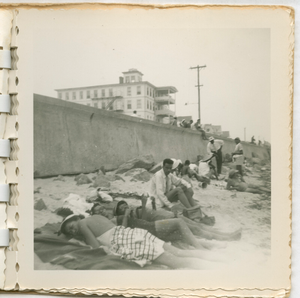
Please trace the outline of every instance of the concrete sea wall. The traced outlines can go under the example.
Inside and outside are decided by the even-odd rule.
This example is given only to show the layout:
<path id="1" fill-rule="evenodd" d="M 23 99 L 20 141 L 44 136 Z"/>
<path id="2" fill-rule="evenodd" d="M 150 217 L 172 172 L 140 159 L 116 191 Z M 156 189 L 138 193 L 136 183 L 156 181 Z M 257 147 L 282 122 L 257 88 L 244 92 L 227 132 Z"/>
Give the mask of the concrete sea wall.
<path id="1" fill-rule="evenodd" d="M 104 165 L 108 168 L 115 168 L 127 160 L 141 155 L 152 154 L 156 162 L 168 157 L 184 160 L 189 159 L 195 162 L 197 155 L 206 155 L 207 141 L 202 140 L 199 132 L 172 126 L 99 109 L 40 95 L 34 95 L 34 177 L 45 177 L 63 174 L 72 174 L 94 172 Z M 260 158 L 265 159 L 269 158 L 266 148 L 242 142 L 244 149 L 245 157 L 251 157 L 253 152 Z M 225 143 L 223 150 L 223 154 L 234 152 L 235 144 L 232 139 L 223 139 Z"/>

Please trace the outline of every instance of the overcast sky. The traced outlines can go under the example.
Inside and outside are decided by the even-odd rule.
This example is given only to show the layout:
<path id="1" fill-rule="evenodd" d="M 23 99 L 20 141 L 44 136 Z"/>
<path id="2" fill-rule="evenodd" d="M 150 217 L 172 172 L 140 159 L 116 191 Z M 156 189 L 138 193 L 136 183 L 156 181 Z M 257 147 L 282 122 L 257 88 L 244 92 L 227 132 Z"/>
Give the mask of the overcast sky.
<path id="1" fill-rule="evenodd" d="M 204 27 L 199 15 L 183 14 L 179 18 L 163 12 L 134 10 L 129 12 L 96 11 L 87 13 L 79 12 L 56 11 L 55 16 L 49 12 L 39 13 L 32 24 L 34 31 L 34 53 L 35 57 L 34 74 L 34 93 L 56 97 L 55 89 L 118 83 L 118 77 L 130 68 L 136 68 L 144 74 L 143 80 L 148 81 L 156 86 L 174 86 L 178 89 L 176 111 L 177 116 L 192 116 L 195 121 L 198 117 L 197 100 L 197 71 L 188 69 L 198 65 L 208 66 L 200 72 L 201 84 L 201 122 L 222 126 L 222 130 L 230 130 L 230 136 L 244 138 L 244 127 L 248 142 L 253 134 L 256 139 L 270 141 L 270 30 L 266 28 L 241 28 L 209 28 L 209 22 Z"/>

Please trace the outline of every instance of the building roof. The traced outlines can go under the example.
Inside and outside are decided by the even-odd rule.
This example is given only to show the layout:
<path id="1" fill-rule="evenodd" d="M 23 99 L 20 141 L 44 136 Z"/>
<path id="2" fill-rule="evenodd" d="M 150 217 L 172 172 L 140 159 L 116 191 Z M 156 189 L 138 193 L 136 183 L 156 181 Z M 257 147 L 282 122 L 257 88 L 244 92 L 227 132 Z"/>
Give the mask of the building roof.
<path id="1" fill-rule="evenodd" d="M 143 74 L 139 71 L 137 69 L 131 68 L 132 69 L 128 69 L 130 70 L 126 72 L 121 72 L 124 74 L 138 73 L 143 76 Z"/>
<path id="2" fill-rule="evenodd" d="M 55 89 L 55 91 L 70 91 L 75 90 L 88 89 L 105 88 L 110 87 L 125 86 L 129 86 L 127 87 L 134 85 L 148 84 L 150 86 L 156 89 L 158 88 L 156 87 L 152 84 L 147 81 L 140 81 L 142 82 L 126 83 L 108 84 L 102 85 L 86 86 L 82 87 L 66 88 L 59 89 Z M 174 87 L 173 87 L 173 88 L 177 89 Z"/>
<path id="3" fill-rule="evenodd" d="M 174 87 L 172 86 L 164 86 L 162 87 L 156 87 L 156 91 L 160 91 L 168 89 L 169 91 L 170 89 L 170 93 L 175 93 L 179 91 Z"/>

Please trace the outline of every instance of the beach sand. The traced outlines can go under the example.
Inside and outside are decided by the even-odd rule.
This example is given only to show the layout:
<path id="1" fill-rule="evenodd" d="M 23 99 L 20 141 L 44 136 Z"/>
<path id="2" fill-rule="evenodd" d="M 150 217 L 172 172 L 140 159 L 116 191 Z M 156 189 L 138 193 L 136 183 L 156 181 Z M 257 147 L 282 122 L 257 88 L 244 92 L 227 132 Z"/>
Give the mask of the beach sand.
<path id="1" fill-rule="evenodd" d="M 238 262 L 245 259 L 252 260 L 258 264 L 263 264 L 268 261 L 271 253 L 271 199 L 269 195 L 262 195 L 243 192 L 230 191 L 226 190 L 226 181 L 222 181 L 212 180 L 210 185 L 205 189 L 200 188 L 196 180 L 192 180 L 194 193 L 194 197 L 199 203 L 203 212 L 216 217 L 215 229 L 225 232 L 232 232 L 242 227 L 242 235 L 241 239 L 237 241 L 227 242 L 227 246 L 221 250 L 233 262 Z M 54 212 L 63 205 L 63 202 L 71 193 L 79 195 L 85 198 L 93 190 L 92 183 L 77 186 L 73 176 L 63 176 L 63 181 L 57 180 L 57 177 L 41 179 L 35 179 L 34 190 L 35 188 L 34 198 L 35 202 L 42 199 L 47 208 L 43 210 L 34 210 L 34 228 L 38 228 L 43 226 L 47 223 L 54 223 L 62 221 L 62 217 Z M 125 182 L 121 180 L 112 181 L 110 188 L 112 192 L 135 192 L 141 194 L 148 190 L 150 182 L 134 181 L 130 181 L 133 177 L 121 175 Z M 252 167 L 245 177 L 246 182 L 251 184 L 264 185 L 271 182 L 266 181 L 265 169 L 257 168 Z M 57 267 L 50 264 L 43 264 L 40 259 L 36 257 L 35 262 L 35 267 L 41 269 L 57 269 Z M 134 198 L 127 198 L 127 202 L 134 205 L 140 205 L 140 201 Z M 98 175 L 96 173 L 86 174 L 91 180 Z M 224 167 L 223 171 L 228 172 L 229 168 Z M 108 176 L 114 174 L 113 172 L 108 172 Z M 119 200 L 123 198 L 115 198 Z"/>

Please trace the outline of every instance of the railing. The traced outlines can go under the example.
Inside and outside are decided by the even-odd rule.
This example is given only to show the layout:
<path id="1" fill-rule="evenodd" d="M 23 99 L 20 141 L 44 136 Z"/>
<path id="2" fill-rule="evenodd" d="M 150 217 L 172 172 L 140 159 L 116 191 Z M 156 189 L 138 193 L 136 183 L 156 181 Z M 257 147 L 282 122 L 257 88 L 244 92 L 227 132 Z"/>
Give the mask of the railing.
<path id="1" fill-rule="evenodd" d="M 158 116 L 174 116 L 175 114 L 175 112 L 169 109 L 163 108 L 165 109 L 155 110 L 155 115 Z"/>
<path id="2" fill-rule="evenodd" d="M 158 103 L 168 103 L 173 104 L 175 103 L 175 99 L 168 95 L 163 95 L 161 96 L 155 96 L 155 101 Z"/>

